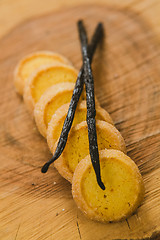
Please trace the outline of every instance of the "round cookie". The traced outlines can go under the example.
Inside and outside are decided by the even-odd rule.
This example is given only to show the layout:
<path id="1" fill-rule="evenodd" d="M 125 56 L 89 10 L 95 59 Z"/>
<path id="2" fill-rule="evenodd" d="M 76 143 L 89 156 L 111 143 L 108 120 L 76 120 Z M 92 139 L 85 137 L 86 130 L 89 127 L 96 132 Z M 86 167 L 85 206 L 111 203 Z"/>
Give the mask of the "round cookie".
<path id="1" fill-rule="evenodd" d="M 69 181 L 72 182 L 72 180 L 73 174 L 78 163 L 85 157 L 89 154 L 89 150 L 88 131 L 87 122 L 85 121 L 79 124 L 75 125 L 71 130 L 64 150 L 62 154 L 54 163 L 54 165 L 57 169 L 60 174 Z M 106 148 L 109 149 L 115 149 L 120 150 L 124 152 L 126 152 L 126 150 L 125 143 L 123 138 L 117 129 L 112 125 L 106 122 L 101 120 L 97 120 L 96 123 L 97 135 L 98 149 L 101 150 Z M 57 143 L 56 143 L 53 150 L 53 155 L 55 150 Z"/>
<path id="2" fill-rule="evenodd" d="M 57 53 L 50 51 L 37 51 L 26 56 L 18 63 L 14 72 L 14 81 L 15 87 L 18 93 L 22 95 L 23 95 L 24 85 L 25 87 L 25 81 L 30 77 L 33 72 L 39 68 L 44 65 L 59 63 L 67 64 L 71 65 L 71 64 L 68 59 L 67 59 L 63 56 Z"/>
<path id="3" fill-rule="evenodd" d="M 62 64 L 54 64 L 56 65 L 52 65 L 43 67 L 33 74 L 27 81 L 24 90 L 24 100 L 27 106 L 28 110 L 32 113 L 34 109 L 35 104 L 36 104 L 44 92 L 50 87 L 56 84 L 68 82 L 75 83 L 77 78 L 77 72 L 73 67 Z"/>
<path id="4" fill-rule="evenodd" d="M 60 136 L 64 121 L 68 112 L 69 104 L 68 102 L 67 104 L 63 105 L 56 111 L 48 125 L 47 134 L 47 142 L 49 147 L 52 153 L 55 144 L 59 138 Z M 86 108 L 86 101 L 83 101 L 79 103 L 76 109 L 76 110 L 73 122 L 72 127 L 81 122 L 86 120 L 87 109 Z M 106 111 L 98 105 L 96 100 L 96 119 L 102 120 L 107 122 L 113 125 L 113 122 L 110 116 L 107 111 Z M 44 120 L 43 123 L 39 124 L 40 127 L 45 131 L 46 131 L 46 126 L 45 128 Z M 40 118 L 36 118 L 39 120 L 40 120 Z"/>
<path id="5" fill-rule="evenodd" d="M 93 169 L 89 155 L 78 164 L 75 171 L 73 176 L 72 187 L 72 194 L 75 201 L 77 205 L 88 218 L 99 221 L 104 222 L 115 221 L 119 221 L 126 218 L 132 214 L 142 202 L 144 195 L 144 186 L 143 182 L 142 177 L 135 163 L 126 155 L 120 151 L 116 150 L 101 150 L 99 153 L 100 160 L 101 174 L 102 180 L 105 186 L 105 190 L 102 190 L 98 185 L 96 179 L 95 173 Z"/>
<path id="6" fill-rule="evenodd" d="M 47 127 L 48 129 L 48 124 L 56 111 L 58 109 L 63 105 L 70 102 L 73 92 L 75 83 L 70 83 L 66 82 L 64 83 L 56 84 L 47 89 L 36 104 L 34 111 L 34 115 L 36 123 L 37 126 L 41 134 L 45 137 L 46 137 Z M 82 97 L 81 95 L 80 101 L 84 99 L 85 97 L 83 93 L 82 92 Z"/>

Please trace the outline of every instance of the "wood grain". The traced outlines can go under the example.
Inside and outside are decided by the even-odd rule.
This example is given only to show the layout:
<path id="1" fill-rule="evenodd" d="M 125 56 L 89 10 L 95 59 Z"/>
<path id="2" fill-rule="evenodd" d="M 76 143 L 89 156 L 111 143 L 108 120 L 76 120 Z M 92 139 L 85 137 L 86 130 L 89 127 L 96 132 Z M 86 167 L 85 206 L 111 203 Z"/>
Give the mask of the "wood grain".
<path id="1" fill-rule="evenodd" d="M 1 50 L 0 60 L 1 84 L 0 94 L 1 98 L 0 119 L 0 132 L 1 136 L 0 143 L 1 156 L 0 177 L 1 181 L 0 192 L 0 239 L 5 240 L 15 239 L 24 240 L 81 239 L 85 240 L 114 239 L 160 239 L 160 157 L 160 119 L 159 115 L 160 105 L 160 84 L 159 80 L 160 72 L 159 66 L 160 58 L 159 47 L 154 34 L 142 17 L 126 8 L 122 9 L 87 5 L 57 12 L 25 21 L 0 40 Z M 38 132 L 33 121 L 28 114 L 21 98 L 16 95 L 13 85 L 13 71 L 18 60 L 25 55 L 33 51 L 46 49 L 56 51 L 63 54 L 71 60 L 78 69 L 81 64 L 81 56 L 76 23 L 79 18 L 84 18 L 90 37 L 98 21 L 104 21 L 106 35 L 102 45 L 97 51 L 93 65 L 95 80 L 95 88 L 97 96 L 101 104 L 111 115 L 117 127 L 125 138 L 129 156 L 137 163 L 144 179 L 146 190 L 145 200 L 137 212 L 126 221 L 118 223 L 103 224 L 91 221 L 85 218 L 77 208 L 72 198 L 70 184 L 60 177 L 56 170 L 52 168 L 46 175 L 41 174 L 40 168 L 45 161 L 51 156 L 45 141 Z"/>

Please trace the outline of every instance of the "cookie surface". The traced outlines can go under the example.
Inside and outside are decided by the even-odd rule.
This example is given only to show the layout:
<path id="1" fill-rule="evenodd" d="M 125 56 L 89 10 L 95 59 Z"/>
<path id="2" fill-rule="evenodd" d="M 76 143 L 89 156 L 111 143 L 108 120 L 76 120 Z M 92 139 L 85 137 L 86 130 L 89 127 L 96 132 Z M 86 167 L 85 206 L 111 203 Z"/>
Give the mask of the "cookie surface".
<path id="1" fill-rule="evenodd" d="M 106 188 L 104 191 L 98 186 L 93 168 L 91 164 L 90 156 L 89 155 L 78 164 L 75 171 L 73 176 L 72 187 L 72 194 L 75 201 L 77 205 L 88 218 L 95 220 L 104 222 L 113 221 L 119 221 L 128 217 L 135 211 L 142 201 L 144 196 L 144 186 L 142 178 L 137 166 L 129 157 L 120 151 L 116 150 L 101 150 L 99 153 L 100 159 L 100 163 L 102 180 Z"/>
<path id="2" fill-rule="evenodd" d="M 30 54 L 26 56 L 17 64 L 14 74 L 14 82 L 16 89 L 19 94 L 23 95 L 24 85 L 25 87 L 25 82 L 32 73 L 40 67 L 44 65 L 59 63 L 63 63 L 68 65 L 72 65 L 71 64 L 68 59 L 67 59 L 63 56 L 57 53 L 50 51 L 39 51 Z"/>
<path id="3" fill-rule="evenodd" d="M 88 129 L 86 121 L 79 123 L 72 128 L 68 137 L 67 143 L 63 152 L 61 156 L 54 163 L 54 165 L 62 176 L 71 182 L 72 180 L 73 174 L 78 163 L 85 157 L 89 154 L 88 130 Z M 97 134 L 97 138 L 98 146 L 99 150 L 107 148 L 108 149 L 117 149 L 126 152 L 126 150 L 125 143 L 123 138 L 117 129 L 112 125 L 106 122 L 101 120 L 97 120 L 96 123 Z M 56 143 L 54 147 L 53 152 L 54 153 L 57 143 Z"/>
<path id="4" fill-rule="evenodd" d="M 69 103 L 71 99 L 74 88 L 75 83 L 70 83 L 66 82 L 64 83 L 56 84 L 48 89 L 41 97 L 37 103 L 36 103 L 34 111 L 34 115 L 37 127 L 41 134 L 45 137 L 47 132 L 48 124 L 53 116 L 57 109 L 61 108 L 61 106 L 67 103 L 68 103 L 67 106 L 69 106 Z M 60 115 L 64 114 L 64 110 L 62 107 L 62 110 L 58 112 L 59 115 L 62 114 Z M 80 99 L 80 102 L 85 97 L 83 93 Z M 60 127 L 58 126 L 57 126 L 58 128 Z"/>
<path id="5" fill-rule="evenodd" d="M 47 143 L 52 153 L 53 151 L 53 149 L 56 142 L 58 140 L 60 136 L 64 121 L 68 111 L 69 105 L 70 104 L 65 104 L 58 109 L 52 117 L 51 121 L 49 122 L 47 132 Z M 75 114 L 72 126 L 74 126 L 79 123 L 86 120 L 86 116 L 87 112 L 86 107 L 86 101 L 83 101 L 78 104 Z M 112 124 L 113 126 L 113 122 L 110 116 L 107 111 L 106 111 L 98 105 L 100 104 L 96 102 L 96 119 L 102 120 Z"/>
<path id="6" fill-rule="evenodd" d="M 45 67 L 43 67 L 40 69 L 33 75 L 27 80 L 24 91 L 24 100 L 27 106 L 28 110 L 32 113 L 34 109 L 35 104 L 36 104 L 44 92 L 50 87 L 56 84 L 68 82 L 75 83 L 77 78 L 77 71 L 73 67 L 62 64 L 54 64 L 56 65 L 52 65 Z"/>

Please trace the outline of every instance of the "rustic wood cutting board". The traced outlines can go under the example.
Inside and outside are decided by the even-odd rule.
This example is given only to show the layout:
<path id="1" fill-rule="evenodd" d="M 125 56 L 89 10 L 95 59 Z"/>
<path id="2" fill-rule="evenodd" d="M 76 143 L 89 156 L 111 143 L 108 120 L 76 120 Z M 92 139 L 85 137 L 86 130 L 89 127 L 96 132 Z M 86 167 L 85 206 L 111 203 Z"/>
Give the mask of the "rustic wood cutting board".
<path id="1" fill-rule="evenodd" d="M 0 240 L 40 240 L 65 239 L 70 240 L 81 239 L 85 240 L 136 239 L 160 239 L 160 116 L 160 55 L 156 38 L 144 19 L 140 18 L 137 14 L 127 9 L 118 9 L 100 6 L 83 6 L 52 13 L 26 21 L 19 25 L 0 41 L 1 50 L 0 59 L 1 86 L 0 91 L 1 104 L 0 109 L 0 150 L 1 154 L 0 173 Z M 145 198 L 143 203 L 136 213 L 125 221 L 118 223 L 103 224 L 91 221 L 85 218 L 77 208 L 72 198 L 71 191 L 71 185 L 60 176 L 52 167 L 46 175 L 41 174 L 40 169 L 44 162 L 51 157 L 45 139 L 39 135 L 34 122 L 27 112 L 22 99 L 15 92 L 13 84 L 13 71 L 18 60 L 25 55 L 36 50 L 52 50 L 63 54 L 70 59 L 78 69 L 81 64 L 81 55 L 76 23 L 79 18 L 83 18 L 90 37 L 98 21 L 103 21 L 106 35 L 102 45 L 98 50 L 94 59 L 93 67 L 95 80 L 95 89 L 97 97 L 102 105 L 111 115 L 117 127 L 125 139 L 129 156 L 136 162 L 143 176 L 146 190 Z"/>

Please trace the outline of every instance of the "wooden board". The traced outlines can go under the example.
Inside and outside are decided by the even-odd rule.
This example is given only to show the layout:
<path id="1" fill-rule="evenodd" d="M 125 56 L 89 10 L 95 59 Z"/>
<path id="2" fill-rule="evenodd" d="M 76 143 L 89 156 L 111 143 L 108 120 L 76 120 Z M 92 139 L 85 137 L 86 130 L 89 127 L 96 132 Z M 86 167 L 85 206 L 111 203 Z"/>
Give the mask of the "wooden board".
<path id="1" fill-rule="evenodd" d="M 160 67 L 159 69 L 160 59 L 157 40 L 147 23 L 135 13 L 127 9 L 119 9 L 94 5 L 82 7 L 70 8 L 64 11 L 55 12 L 26 21 L 19 25 L 0 41 L 1 50 L 0 59 L 1 86 L 0 91 L 1 102 L 0 113 L 0 150 L 1 154 L 0 175 L 0 239 L 5 240 L 40 240 L 65 239 L 69 240 L 76 239 L 90 240 L 131 239 L 160 239 L 160 113 Z M 111 115 L 117 127 L 125 139 L 129 155 L 137 164 L 143 176 L 146 190 L 145 199 L 142 205 L 135 214 L 125 221 L 118 223 L 103 224 L 91 221 L 85 218 L 77 208 L 72 198 L 71 191 L 71 185 L 60 176 L 53 167 L 46 175 L 41 174 L 40 169 L 44 162 L 51 157 L 45 139 L 40 136 L 33 121 L 27 112 L 22 99 L 15 92 L 13 84 L 13 71 L 18 60 L 25 55 L 33 51 L 46 49 L 56 51 L 63 54 L 71 60 L 78 69 L 81 64 L 81 56 L 76 23 L 79 18 L 84 18 L 90 37 L 98 21 L 103 21 L 106 35 L 102 45 L 97 51 L 93 65 L 96 95 L 102 105 Z"/>

